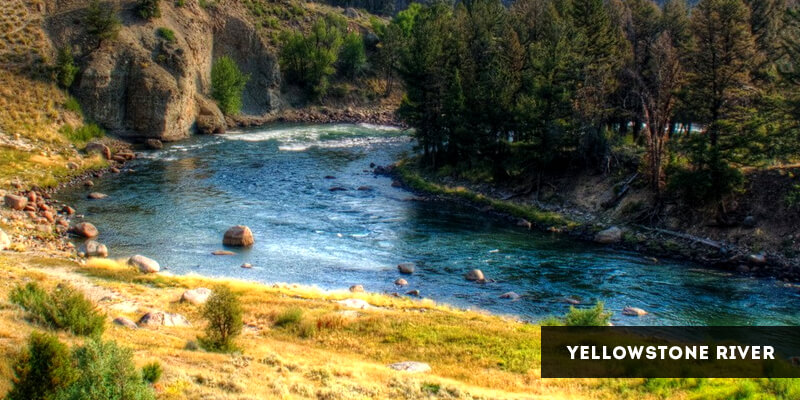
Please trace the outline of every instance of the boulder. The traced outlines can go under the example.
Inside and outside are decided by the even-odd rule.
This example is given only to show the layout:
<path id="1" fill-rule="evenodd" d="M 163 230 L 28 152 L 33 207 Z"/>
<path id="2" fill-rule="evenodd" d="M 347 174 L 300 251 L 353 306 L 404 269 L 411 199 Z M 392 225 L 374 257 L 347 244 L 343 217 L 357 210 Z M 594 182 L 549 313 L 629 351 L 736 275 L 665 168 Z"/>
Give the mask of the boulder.
<path id="1" fill-rule="evenodd" d="M 64 206 L 61 210 L 61 213 L 72 216 L 71 215 L 75 214 L 75 209 L 72 209 L 74 208 L 68 206 Z"/>
<path id="2" fill-rule="evenodd" d="M 163 312 L 164 311 L 153 311 L 142 316 L 138 322 L 138 326 L 144 326 L 155 327 L 159 326 L 178 327 L 191 327 L 191 323 L 183 316 L 179 314 Z"/>
<path id="3" fill-rule="evenodd" d="M 119 325 L 126 328 L 133 329 L 138 329 L 138 327 L 135 322 L 127 318 L 123 317 L 118 317 L 113 320 L 113 324 Z"/>
<path id="4" fill-rule="evenodd" d="M 72 226 L 68 231 L 80 237 L 89 238 L 93 238 L 98 236 L 99 232 L 97 228 L 92 224 L 87 222 L 83 222 Z"/>
<path id="5" fill-rule="evenodd" d="M 474 269 L 470 271 L 465 275 L 465 278 L 469 281 L 485 282 L 486 280 L 484 275 L 482 271 L 478 269 Z"/>
<path id="6" fill-rule="evenodd" d="M 23 210 L 28 204 L 28 200 L 26 197 L 10 194 L 6 194 L 4 197 L 4 201 L 6 206 L 14 210 Z"/>
<path id="7" fill-rule="evenodd" d="M 420 295 L 420 291 L 418 289 L 414 289 L 407 292 L 406 293 L 406 294 L 411 296 L 415 296 L 419 297 Z"/>
<path id="8" fill-rule="evenodd" d="M 112 156 L 110 148 L 104 144 L 97 142 L 91 142 L 85 147 L 85 151 L 89 154 L 101 154 L 105 159 L 110 160 Z"/>
<path id="9" fill-rule="evenodd" d="M 767 259 L 765 255 L 763 254 L 752 254 L 748 256 L 748 262 L 754 265 L 763 265 L 767 264 Z"/>
<path id="10" fill-rule="evenodd" d="M 241 268 L 250 269 L 254 268 L 253 267 L 252 264 L 248 263 L 245 263 L 241 265 Z"/>
<path id="11" fill-rule="evenodd" d="M 1 229 L 0 230 L 0 250 L 4 250 L 8 249 L 11 245 L 11 241 L 7 234 Z"/>
<path id="12" fill-rule="evenodd" d="M 596 234 L 594 240 L 596 243 L 605 244 L 614 244 L 619 243 L 622 239 L 622 230 L 617 227 L 611 227 Z"/>
<path id="13" fill-rule="evenodd" d="M 525 219 L 519 219 L 516 225 L 520 227 L 523 227 L 528 229 L 532 229 L 532 223 L 529 221 Z"/>
<path id="14" fill-rule="evenodd" d="M 235 255 L 236 253 L 230 251 L 222 250 L 216 250 L 211 253 L 212 255 L 223 256 Z"/>
<path id="15" fill-rule="evenodd" d="M 648 312 L 640 308 L 632 307 L 627 307 L 623 308 L 622 314 L 628 316 L 643 316 L 648 314 Z"/>
<path id="16" fill-rule="evenodd" d="M 430 365 L 426 363 L 413 361 L 404 361 L 388 365 L 388 367 L 394 370 L 407 372 L 412 373 L 422 373 L 431 371 Z"/>
<path id="17" fill-rule="evenodd" d="M 352 7 L 349 7 L 344 10 L 344 15 L 349 18 L 359 18 L 360 14 L 356 9 Z"/>
<path id="18" fill-rule="evenodd" d="M 163 144 L 160 140 L 156 139 L 146 139 L 145 144 L 149 149 L 158 150 L 162 149 L 163 148 Z"/>
<path id="19" fill-rule="evenodd" d="M 48 211 L 44 211 L 40 214 L 42 218 L 44 218 L 49 223 L 53 223 L 55 222 L 55 218 L 52 212 Z"/>
<path id="20" fill-rule="evenodd" d="M 364 292 L 364 288 L 363 285 L 352 285 L 351 287 L 350 285 L 349 291 L 352 292 L 356 293 L 357 292 Z"/>
<path id="21" fill-rule="evenodd" d="M 108 256 L 108 251 L 107 246 L 98 242 L 94 240 L 88 240 L 80 250 L 84 252 L 87 257 L 103 257 L 103 258 Z"/>
<path id="22" fill-rule="evenodd" d="M 160 271 L 160 266 L 158 262 L 149 258 L 139 255 L 134 255 L 128 260 L 128 264 L 137 268 L 140 272 L 145 273 L 155 273 Z"/>
<path id="23" fill-rule="evenodd" d="M 400 273 L 405 274 L 413 274 L 415 271 L 415 264 L 411 262 L 406 262 L 404 263 L 398 264 L 397 268 Z"/>
<path id="24" fill-rule="evenodd" d="M 243 247 L 250 246 L 254 244 L 254 239 L 253 235 L 251 231 L 247 226 L 240 225 L 229 228 L 225 233 L 223 240 L 223 244 L 228 246 L 232 246 Z"/>
<path id="25" fill-rule="evenodd" d="M 408 285 L 408 283 L 405 279 L 401 278 L 400 278 L 394 281 L 395 286 L 396 285 L 399 286 L 404 286 Z"/>
<path id="26" fill-rule="evenodd" d="M 108 197 L 108 195 L 101 193 L 97 192 L 93 192 L 88 194 L 87 198 L 90 199 L 98 200 L 99 199 L 104 199 Z"/>
<path id="27" fill-rule="evenodd" d="M 201 287 L 196 289 L 188 290 L 183 293 L 181 297 L 181 301 L 190 303 L 196 305 L 200 305 L 205 304 L 208 300 L 212 293 L 210 289 Z"/>
<path id="28" fill-rule="evenodd" d="M 499 297 L 502 299 L 518 300 L 520 297 L 521 296 L 512 291 L 503 294 Z"/>
<path id="29" fill-rule="evenodd" d="M 360 186 L 356 189 L 359 191 L 372 191 L 373 189 L 369 186 Z"/>
<path id="30" fill-rule="evenodd" d="M 226 124 L 224 116 L 215 103 L 199 95 L 195 97 L 199 111 L 199 114 L 196 118 L 196 127 L 198 132 L 202 134 L 218 134 L 225 133 L 226 129 Z"/>

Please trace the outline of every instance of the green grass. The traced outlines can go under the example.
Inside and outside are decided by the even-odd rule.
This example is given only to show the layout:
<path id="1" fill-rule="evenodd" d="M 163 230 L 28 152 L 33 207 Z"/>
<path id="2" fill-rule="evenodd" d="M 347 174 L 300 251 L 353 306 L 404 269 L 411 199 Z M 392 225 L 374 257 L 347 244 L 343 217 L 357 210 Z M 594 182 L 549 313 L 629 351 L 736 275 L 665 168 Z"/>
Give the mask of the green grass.
<path id="1" fill-rule="evenodd" d="M 61 132 L 68 140 L 77 145 L 84 145 L 88 142 L 94 139 L 104 137 L 106 132 L 96 124 L 87 124 L 75 129 L 69 125 L 65 125 L 61 128 Z"/>
<path id="2" fill-rule="evenodd" d="M 285 327 L 299 324 L 301 322 L 303 314 L 303 310 L 297 307 L 293 307 L 286 310 L 278 315 L 273 323 L 277 327 Z"/>
<path id="3" fill-rule="evenodd" d="M 413 190 L 432 194 L 449 196 L 464 199 L 476 204 L 489 206 L 495 210 L 517 217 L 525 219 L 538 226 L 543 227 L 560 226 L 573 227 L 578 224 L 557 213 L 542 210 L 532 205 L 522 204 L 491 198 L 463 187 L 451 187 L 434 183 L 426 179 L 406 162 L 402 162 L 397 165 L 396 169 L 402 181 Z"/>
<path id="4" fill-rule="evenodd" d="M 71 111 L 79 115 L 79 116 L 83 116 L 83 113 L 82 108 L 80 104 L 74 97 L 70 96 L 68 96 L 64 104 L 64 109 L 70 111 Z"/>

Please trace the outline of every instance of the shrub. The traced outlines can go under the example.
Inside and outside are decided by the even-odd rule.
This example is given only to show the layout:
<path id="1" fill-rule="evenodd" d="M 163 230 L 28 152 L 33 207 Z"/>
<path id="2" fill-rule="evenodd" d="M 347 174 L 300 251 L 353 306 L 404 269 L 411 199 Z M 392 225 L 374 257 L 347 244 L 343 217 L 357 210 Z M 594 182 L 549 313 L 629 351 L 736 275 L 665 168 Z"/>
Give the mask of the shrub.
<path id="1" fill-rule="evenodd" d="M 69 387 L 78 377 L 78 372 L 73 366 L 68 347 L 52 335 L 34 332 L 29 338 L 27 347 L 13 365 L 14 374 L 11 391 L 6 396 L 6 400 L 26 400 L 49 399 L 55 398 L 55 394 Z"/>
<path id="2" fill-rule="evenodd" d="M 74 64 L 74 58 L 71 51 L 68 47 L 64 47 L 59 52 L 55 69 L 57 83 L 63 88 L 67 88 L 71 87 L 80 69 Z"/>
<path id="3" fill-rule="evenodd" d="M 138 0 L 137 9 L 140 16 L 145 19 L 150 19 L 157 18 L 161 16 L 160 5 L 160 0 Z"/>
<path id="4" fill-rule="evenodd" d="M 160 37 L 164 39 L 168 42 L 172 43 L 176 41 L 175 33 L 171 29 L 162 27 L 157 29 L 157 35 Z"/>
<path id="5" fill-rule="evenodd" d="M 95 124 L 87 124 L 76 129 L 67 124 L 63 126 L 60 131 L 72 142 L 78 144 L 84 144 L 93 139 L 105 136 L 104 130 Z"/>
<path id="6" fill-rule="evenodd" d="M 336 64 L 342 42 L 342 36 L 338 20 L 330 19 L 319 19 L 312 27 L 311 31 L 306 35 L 299 33 L 283 32 L 281 36 L 282 45 L 279 56 L 280 67 L 285 73 L 288 80 L 307 89 L 311 94 L 320 97 L 326 95 L 329 83 L 328 79 L 335 71 L 334 65 Z"/>
<path id="7" fill-rule="evenodd" d="M 275 317 L 274 325 L 277 327 L 281 327 L 299 324 L 298 323 L 302 320 L 303 310 L 297 307 L 293 307 L 283 311 Z"/>
<path id="8" fill-rule="evenodd" d="M 234 115 L 239 113 L 242 103 L 242 94 L 249 77 L 241 72 L 233 59 L 227 56 L 223 56 L 215 61 L 212 67 L 211 75 L 212 91 L 212 96 L 217 102 L 222 112 L 228 115 Z"/>
<path id="9" fill-rule="evenodd" d="M 141 372 L 136 369 L 133 363 L 131 350 L 119 347 L 114 341 L 103 342 L 98 340 L 90 340 L 83 346 L 73 351 L 73 358 L 80 373 L 79 379 L 59 393 L 58 400 L 146 400 L 155 399 L 154 393 L 142 377 Z"/>
<path id="10" fill-rule="evenodd" d="M 100 0 L 92 0 L 89 5 L 85 21 L 88 33 L 92 35 L 101 43 L 106 40 L 114 40 L 118 35 L 121 24 L 120 18 L 116 15 L 117 12 L 116 7 L 108 3 L 101 3 Z"/>
<path id="11" fill-rule="evenodd" d="M 604 305 L 602 302 L 598 302 L 592 309 L 579 309 L 572 307 L 565 317 L 565 326 L 608 326 L 612 313 L 608 312 L 604 312 Z"/>
<path id="12" fill-rule="evenodd" d="M 214 288 L 213 293 L 205 305 L 202 311 L 202 315 L 208 322 L 206 329 L 206 336 L 199 338 L 200 345 L 207 350 L 212 351 L 228 352 L 236 349 L 233 342 L 234 338 L 240 334 L 242 329 L 242 311 L 239 299 L 227 286 L 220 285 Z"/>
<path id="13" fill-rule="evenodd" d="M 64 109 L 75 113 L 82 116 L 83 114 L 82 108 L 79 102 L 73 97 L 69 96 L 66 100 L 64 104 Z"/>
<path id="14" fill-rule="evenodd" d="M 153 362 L 145 365 L 142 369 L 142 376 L 145 381 L 151 383 L 156 383 L 160 379 L 163 372 L 161 365 L 157 362 Z"/>
<path id="15" fill-rule="evenodd" d="M 354 77 L 361 73 L 366 67 L 367 60 L 364 43 L 362 36 L 356 32 L 352 32 L 345 36 L 339 56 L 340 71 L 344 76 Z"/>
<path id="16" fill-rule="evenodd" d="M 68 330 L 77 335 L 98 337 L 103 333 L 105 326 L 105 316 L 94 308 L 96 307 L 78 291 L 66 285 L 61 285 L 49 293 L 44 290 L 35 283 L 28 283 L 25 287 L 18 286 L 11 291 L 9 300 L 13 303 L 18 305 L 30 313 L 34 321 L 52 328 Z"/>

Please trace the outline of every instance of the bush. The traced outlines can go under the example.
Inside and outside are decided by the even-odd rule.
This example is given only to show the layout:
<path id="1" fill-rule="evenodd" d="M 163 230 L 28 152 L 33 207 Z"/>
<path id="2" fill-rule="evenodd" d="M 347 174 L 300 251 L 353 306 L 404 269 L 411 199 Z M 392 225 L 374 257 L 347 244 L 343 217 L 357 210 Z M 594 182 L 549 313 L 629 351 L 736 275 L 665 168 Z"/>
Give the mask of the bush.
<path id="1" fill-rule="evenodd" d="M 35 283 L 28 283 L 25 287 L 18 286 L 11 291 L 9 299 L 12 303 L 17 304 L 30 313 L 34 321 L 52 328 L 68 330 L 77 335 L 99 337 L 105 329 L 105 316 L 94 308 L 96 307 L 78 291 L 66 285 L 60 285 L 49 294 Z"/>
<path id="2" fill-rule="evenodd" d="M 223 56 L 215 61 L 212 67 L 211 75 L 212 91 L 212 96 L 217 102 L 222 112 L 228 115 L 234 115 L 239 113 L 242 105 L 242 94 L 249 77 L 241 72 L 233 59 L 227 56 Z"/>
<path id="3" fill-rule="evenodd" d="M 73 97 L 69 96 L 66 100 L 64 104 L 64 109 L 75 113 L 82 116 L 83 112 L 80 103 Z"/>
<path id="4" fill-rule="evenodd" d="M 76 129 L 67 124 L 63 126 L 60 131 L 72 142 L 78 144 L 84 144 L 91 140 L 105 136 L 105 131 L 95 124 L 87 124 Z"/>
<path id="5" fill-rule="evenodd" d="M 146 383 L 133 363 L 131 350 L 119 347 L 114 341 L 104 342 L 97 340 L 92 340 L 73 351 L 73 358 L 80 373 L 79 379 L 64 390 L 59 392 L 58 400 L 146 400 L 155 399 L 154 393 Z"/>
<path id="6" fill-rule="evenodd" d="M 571 306 L 569 312 L 565 317 L 565 326 L 608 326 L 612 313 L 608 312 L 604 312 L 604 305 L 602 302 L 598 302 L 592 309 L 577 309 Z"/>
<path id="7" fill-rule="evenodd" d="M 67 88 L 71 87 L 80 69 L 74 64 L 74 58 L 71 51 L 67 46 L 59 51 L 57 62 L 55 69 L 57 83 L 63 88 Z"/>
<path id="8" fill-rule="evenodd" d="M 55 398 L 55 394 L 67 388 L 78 379 L 78 371 L 74 369 L 68 347 L 59 341 L 57 337 L 52 335 L 34 332 L 29 338 L 27 347 L 13 365 L 14 374 L 11 391 L 6 396 L 6 400 L 30 400 Z"/>
<path id="9" fill-rule="evenodd" d="M 117 37 L 121 26 L 121 22 L 119 18 L 116 14 L 117 12 L 116 7 L 108 3 L 101 3 L 100 0 L 92 0 L 89 5 L 85 21 L 88 33 L 92 35 L 101 43 L 106 40 L 113 40 Z"/>
<path id="10" fill-rule="evenodd" d="M 157 18 L 161 16 L 160 5 L 160 0 L 138 0 L 138 6 L 137 4 L 138 13 L 142 18 L 146 19 L 150 19 Z"/>
<path id="11" fill-rule="evenodd" d="M 157 35 L 162 38 L 166 40 L 167 42 L 174 43 L 176 40 L 175 33 L 171 29 L 162 27 L 157 29 Z"/>
<path id="12" fill-rule="evenodd" d="M 332 20 L 320 19 L 313 25 L 311 30 L 308 34 L 284 32 L 281 36 L 282 45 L 279 56 L 280 67 L 285 73 L 288 80 L 307 89 L 311 94 L 320 97 L 326 95 L 329 83 L 328 79 L 335 71 L 334 65 L 336 64 L 342 42 L 342 36 L 339 20 Z"/>
<path id="13" fill-rule="evenodd" d="M 274 323 L 275 327 L 281 327 L 299 324 L 298 323 L 302 320 L 303 310 L 297 307 L 293 307 L 285 310 L 276 317 Z"/>
<path id="14" fill-rule="evenodd" d="M 153 362 L 145 365 L 142 369 L 142 376 L 145 381 L 151 383 L 156 383 L 160 379 L 163 372 L 161 365 L 157 362 Z"/>
<path id="15" fill-rule="evenodd" d="M 202 311 L 202 315 L 208 322 L 206 329 L 206 336 L 198 339 L 202 347 L 210 351 L 230 352 L 236 349 L 233 342 L 234 338 L 240 334 L 242 329 L 242 311 L 239 299 L 227 286 L 221 285 L 214 288 L 213 293 L 205 305 Z"/>
<path id="16" fill-rule="evenodd" d="M 344 39 L 339 56 L 340 71 L 344 76 L 354 77 L 361 73 L 366 67 L 367 60 L 363 38 L 360 34 L 354 32 L 348 34 Z"/>

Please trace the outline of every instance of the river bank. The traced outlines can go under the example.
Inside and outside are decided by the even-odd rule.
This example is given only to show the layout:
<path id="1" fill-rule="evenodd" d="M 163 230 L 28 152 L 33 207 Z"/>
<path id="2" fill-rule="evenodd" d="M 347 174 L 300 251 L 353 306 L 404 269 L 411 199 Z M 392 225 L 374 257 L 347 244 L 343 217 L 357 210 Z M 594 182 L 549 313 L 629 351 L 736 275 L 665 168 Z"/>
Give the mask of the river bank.
<path id="1" fill-rule="evenodd" d="M 594 242 L 620 249 L 638 252 L 648 261 L 657 264 L 660 259 L 675 259 L 745 275 L 777 278 L 789 282 L 800 282 L 800 267 L 778 254 L 753 253 L 746 247 L 702 237 L 697 237 L 685 232 L 664 229 L 619 221 L 574 208 L 562 207 L 543 207 L 541 203 L 516 199 L 511 189 L 440 176 L 424 170 L 412 160 L 405 160 L 389 166 L 376 168 L 376 173 L 393 177 L 398 183 L 418 193 L 435 199 L 441 197 L 470 205 L 484 212 L 507 218 L 509 223 L 556 234 L 564 234 L 581 241 Z"/>

